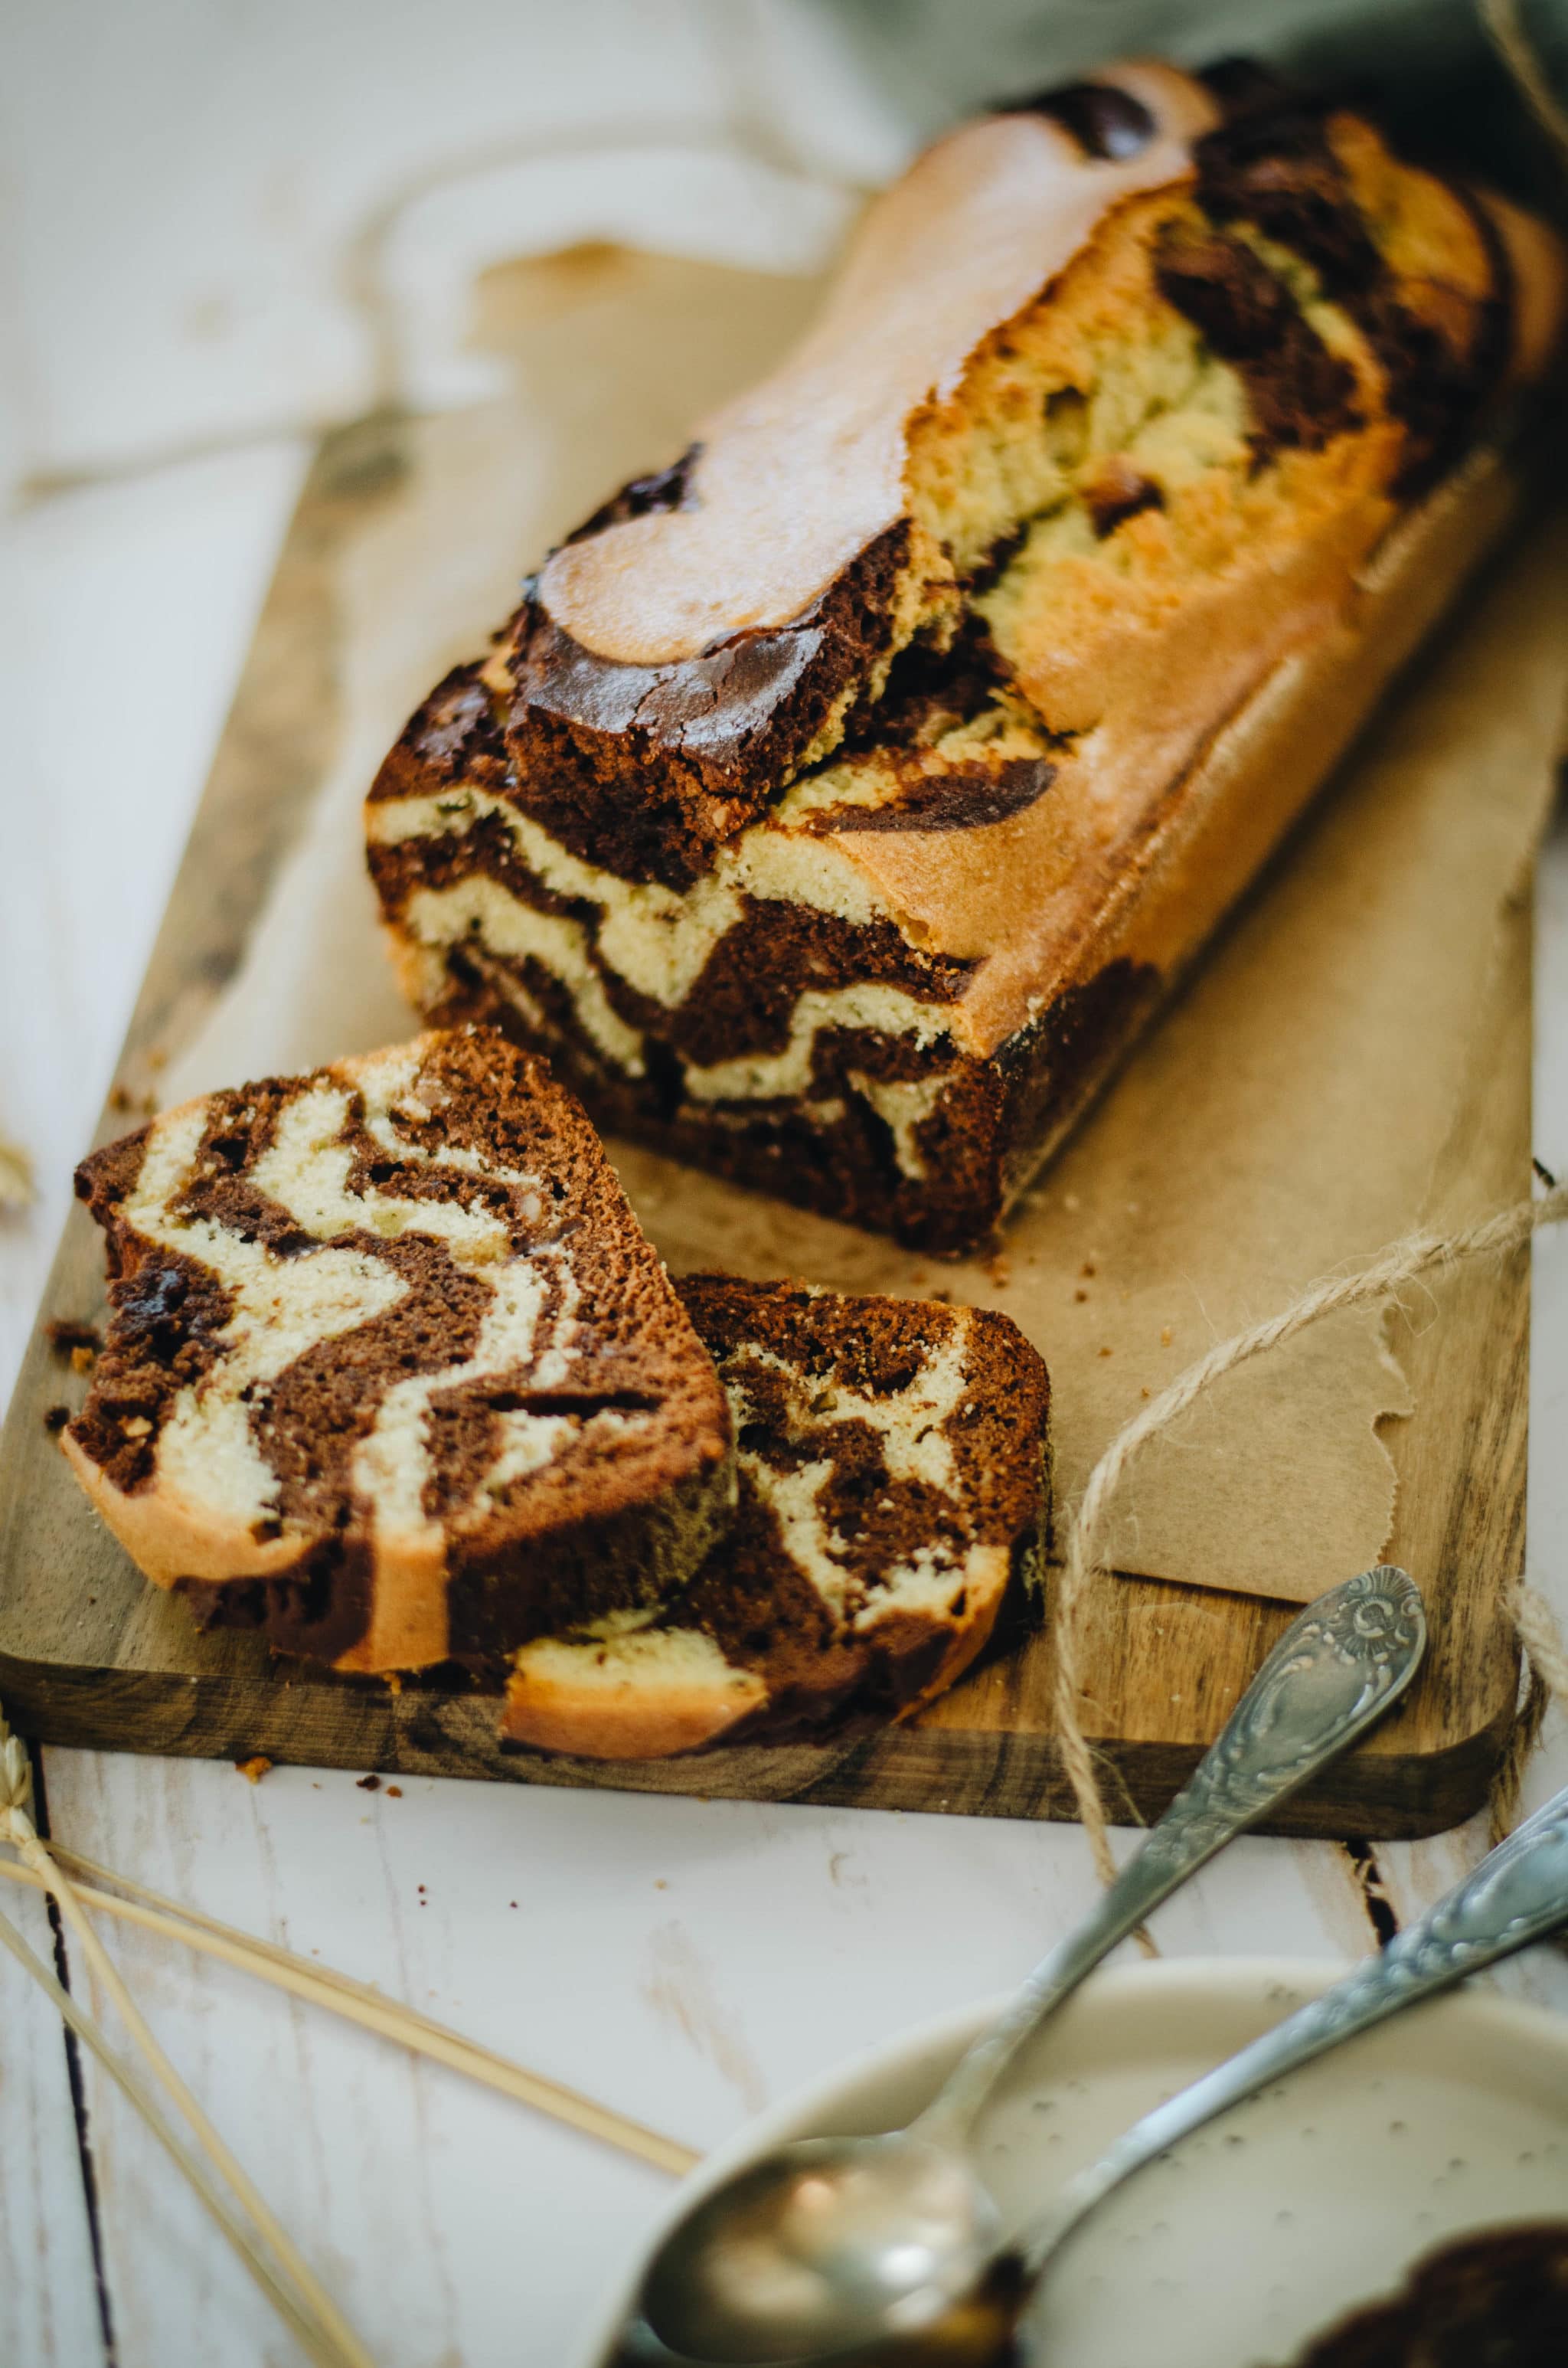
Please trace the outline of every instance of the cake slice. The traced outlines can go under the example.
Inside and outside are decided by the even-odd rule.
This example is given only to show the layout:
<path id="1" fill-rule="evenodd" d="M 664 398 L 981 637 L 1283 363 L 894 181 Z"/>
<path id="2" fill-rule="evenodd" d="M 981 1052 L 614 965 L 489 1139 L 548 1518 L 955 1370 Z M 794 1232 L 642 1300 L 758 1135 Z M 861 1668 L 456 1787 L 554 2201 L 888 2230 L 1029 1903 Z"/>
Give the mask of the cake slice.
<path id="1" fill-rule="evenodd" d="M 359 1672 L 415 1669 L 451 1656 L 494 1656 L 573 1620 L 632 1617 L 695 1572 L 731 1517 L 735 1486 L 729 1415 L 712 1363 L 634 1217 L 582 1110 L 545 1065 L 491 1030 L 466 1028 L 184 1103 L 83 1163 L 76 1188 L 106 1234 L 113 1316 L 85 1409 L 63 1434 L 65 1452 L 93 1503 L 149 1579 L 181 1593 L 203 1625 L 260 1629 L 278 1648 Z"/>
<path id="2" fill-rule="evenodd" d="M 735 1525 L 693 1580 L 655 1611 L 622 1611 L 534 1641 L 513 1656 L 502 1730 L 506 1741 L 599 1759 L 649 1759 L 715 1744 L 823 1738 L 907 1715 L 956 1679 L 987 1642 L 1010 1586 L 1039 1583 L 1049 1520 L 1048 1376 L 1040 1359 L 1008 1317 L 993 1312 L 881 1298 L 847 1298 L 790 1282 L 765 1286 L 711 1274 L 676 1286 L 724 1383 L 737 1435 L 740 1495 Z"/>
<path id="3" fill-rule="evenodd" d="M 1199 77 L 1137 61 L 953 129 L 867 210 L 818 324 L 772 377 L 703 421 L 679 461 L 627 486 L 543 562 L 492 651 L 439 684 L 385 760 L 366 809 L 369 860 L 403 982 L 427 1017 L 490 1019 L 551 1053 L 601 1123 L 733 1178 L 939 1251 L 965 1247 L 992 1230 L 1274 848 L 1518 500 L 1510 452 L 1550 370 L 1563 316 L 1563 250 L 1552 232 L 1460 176 L 1403 159 L 1359 108 L 1308 104 L 1256 74 Z"/>

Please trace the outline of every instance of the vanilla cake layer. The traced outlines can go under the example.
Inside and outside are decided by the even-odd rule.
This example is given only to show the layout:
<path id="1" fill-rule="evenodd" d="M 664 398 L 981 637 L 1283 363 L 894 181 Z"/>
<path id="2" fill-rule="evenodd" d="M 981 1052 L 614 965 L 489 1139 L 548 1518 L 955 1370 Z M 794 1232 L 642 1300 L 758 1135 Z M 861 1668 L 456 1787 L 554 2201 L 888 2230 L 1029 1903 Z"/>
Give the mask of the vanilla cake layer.
<path id="1" fill-rule="evenodd" d="M 106 1232 L 114 1315 L 88 1400 L 62 1443 L 91 1500 L 148 1577 L 184 1595 L 204 1624 L 260 1628 L 277 1646 L 352 1670 L 415 1669 L 453 1656 L 494 1656 L 571 1620 L 640 1610 L 694 1571 L 731 1518 L 735 1483 L 727 1408 L 710 1360 L 627 1204 L 584 1112 L 540 1061 L 490 1030 L 464 1029 L 186 1103 L 83 1163 L 77 1189 Z"/>
<path id="2" fill-rule="evenodd" d="M 725 1743 L 824 1739 L 908 1714 L 956 1679 L 991 1637 L 1007 1592 L 1040 1582 L 1049 1510 L 1049 1382 L 1042 1361 L 1010 1320 L 995 1313 L 697 1275 L 676 1288 L 723 1381 L 736 1433 L 740 1493 L 734 1527 L 697 1577 L 655 1610 L 619 1614 L 530 1643 L 512 1657 L 502 1733 L 506 1741 L 600 1759 L 645 1759 Z"/>
<path id="3" fill-rule="evenodd" d="M 1562 257 L 1551 235 L 1502 202 L 1400 162 L 1360 116 L 1306 109 L 1253 77 L 1204 82 L 1140 64 L 949 134 L 871 210 L 818 329 L 776 378 L 705 425 L 683 462 L 629 487 L 548 561 L 490 656 L 443 682 L 383 766 L 367 808 L 369 859 L 404 985 L 427 1014 L 486 1018 L 552 1051 L 600 1119 L 702 1165 L 934 1249 L 961 1248 L 991 1228 L 1278 839 L 1510 509 L 1509 420 L 1547 366 L 1562 313 Z"/>

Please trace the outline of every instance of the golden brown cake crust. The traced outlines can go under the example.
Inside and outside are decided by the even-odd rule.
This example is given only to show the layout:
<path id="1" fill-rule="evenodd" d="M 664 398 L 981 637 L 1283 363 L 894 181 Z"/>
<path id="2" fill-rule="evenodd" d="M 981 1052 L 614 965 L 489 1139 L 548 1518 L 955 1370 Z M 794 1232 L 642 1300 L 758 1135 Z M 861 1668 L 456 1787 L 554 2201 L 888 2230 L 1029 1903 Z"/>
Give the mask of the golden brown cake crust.
<path id="1" fill-rule="evenodd" d="M 529 1646 L 515 1656 L 502 1732 L 506 1740 L 597 1759 L 646 1759 L 709 1745 L 835 1739 L 909 1714 L 953 1682 L 990 1639 L 1007 1590 L 1040 1582 L 1049 1512 L 1049 1381 L 1040 1358 L 1008 1318 L 993 1312 L 697 1275 L 676 1287 L 724 1382 L 736 1427 L 741 1489 L 734 1526 L 698 1575 L 645 1623 L 611 1622 Z"/>
<path id="2" fill-rule="evenodd" d="M 568 1617 L 639 1602 L 692 1570 L 728 1518 L 733 1487 L 728 1416 L 716 1377 L 578 1106 L 542 1064 L 490 1030 L 462 1030 L 183 1105 L 83 1163 L 77 1188 L 106 1233 L 114 1318 L 87 1402 L 62 1443 L 90 1497 L 148 1577 L 182 1592 L 205 1622 L 260 1628 L 279 1647 L 356 1669 L 395 1669 L 504 1650 Z"/>
<path id="3" fill-rule="evenodd" d="M 1265 861 L 1470 568 L 1498 537 L 1519 491 L 1511 450 L 1562 333 L 1564 274 L 1561 242 L 1502 200 L 1403 160 L 1359 113 L 1301 104 L 1256 77 L 1213 91 L 1167 71 L 1108 67 L 1087 87 L 951 135 L 910 177 L 915 214 L 928 167 L 1002 203 L 1019 157 L 1051 154 L 1074 230 L 1048 279 L 979 329 L 960 361 L 897 416 L 898 509 L 877 494 L 853 556 L 793 620 L 741 627 L 693 656 L 624 663 L 572 639 L 538 584 L 486 662 L 448 679 L 389 758 L 367 807 L 369 855 L 402 979 L 427 1014 L 489 1019 L 559 1058 L 601 1121 L 714 1170 L 942 1252 L 983 1240 Z M 626 490 L 549 564 L 544 583 L 585 587 L 615 554 L 642 553 L 614 598 L 658 604 L 656 557 L 721 532 L 719 484 L 699 452 Z M 764 422 L 795 363 L 735 411 L 739 435 Z M 902 265 L 889 300 L 920 312 L 920 272 Z"/>

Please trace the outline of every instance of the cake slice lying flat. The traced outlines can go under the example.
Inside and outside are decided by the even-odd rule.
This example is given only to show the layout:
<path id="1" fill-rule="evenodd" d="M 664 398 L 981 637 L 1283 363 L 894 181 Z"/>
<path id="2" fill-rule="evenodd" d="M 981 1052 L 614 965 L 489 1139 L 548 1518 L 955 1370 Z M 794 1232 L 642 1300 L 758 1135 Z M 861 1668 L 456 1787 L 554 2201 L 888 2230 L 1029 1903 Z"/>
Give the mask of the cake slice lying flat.
<path id="1" fill-rule="evenodd" d="M 1008 1318 L 994 1313 L 699 1276 L 676 1286 L 723 1380 L 737 1433 L 740 1495 L 735 1525 L 694 1580 L 654 1615 L 623 1612 L 530 1644 L 514 1656 L 502 1731 L 506 1741 L 602 1759 L 654 1758 L 710 1744 L 807 1739 L 908 1714 L 954 1681 L 988 1640 L 1010 1583 L 1038 1581 L 1049 1510 L 1048 1377 L 1042 1361 Z"/>
<path id="2" fill-rule="evenodd" d="M 63 1435 L 66 1452 L 94 1504 L 148 1577 L 185 1594 L 203 1624 L 262 1629 L 276 1645 L 356 1671 L 414 1669 L 453 1655 L 496 1656 L 574 1620 L 633 1615 L 694 1572 L 732 1516 L 733 1472 L 728 1410 L 712 1366 L 578 1106 L 542 1063 L 488 1030 L 461 1028 L 336 1064 L 188 1101 L 83 1163 L 76 1188 L 106 1232 L 114 1317 L 85 1408 Z"/>

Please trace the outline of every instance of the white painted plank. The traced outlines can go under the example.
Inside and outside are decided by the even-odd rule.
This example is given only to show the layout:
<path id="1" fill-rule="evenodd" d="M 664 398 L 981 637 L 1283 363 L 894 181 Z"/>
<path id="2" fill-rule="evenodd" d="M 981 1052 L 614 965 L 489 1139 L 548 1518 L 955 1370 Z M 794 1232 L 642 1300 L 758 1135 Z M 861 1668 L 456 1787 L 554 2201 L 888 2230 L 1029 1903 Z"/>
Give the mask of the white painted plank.
<path id="1" fill-rule="evenodd" d="M 276 1770 L 256 1789 L 222 1766 L 51 1752 L 51 1797 L 61 1834 L 138 1877 L 382 1985 L 442 2019 L 699 2146 L 714 2143 L 760 2106 L 908 2022 L 1013 1982 L 1094 1896 L 1083 1837 L 1074 1828 L 406 1781 L 401 1798 L 360 1792 L 347 1775 Z M 225 1972 L 128 1935 L 114 1942 L 163 2038 L 389 2368 L 449 2357 L 476 2368 L 517 2360 L 518 2297 L 526 2295 L 532 2359 L 568 2361 L 609 2269 L 628 2258 L 665 2190 L 658 2177 Z M 231 2368 L 264 2361 L 279 2339 L 119 2108 L 91 2081 L 103 2223 L 122 2368 L 205 2362 L 221 2335 Z M 1318 1869 L 1333 1895 L 1333 1850 L 1244 1844 L 1161 1921 L 1174 1951 L 1331 1954 L 1361 1942 L 1351 1914 L 1335 1930 L 1303 1869 Z"/>
<path id="2" fill-rule="evenodd" d="M 11 722 L 0 814 L 0 1006 L 10 1017 L 0 1063 L 0 1126 L 31 1149 L 40 1191 L 34 1207 L 0 1224 L 0 1406 L 8 1394 L 70 1199 L 71 1179 L 109 1085 L 127 1020 L 306 463 L 305 447 L 284 441 L 158 471 L 135 481 L 86 488 L 35 507 L 0 524 L 0 702 Z"/>
<path id="3" fill-rule="evenodd" d="M 55 1829 L 129 1873 L 365 1976 L 525 2060 L 699 2145 L 888 2031 L 1012 1982 L 1094 1896 L 1083 1837 L 1071 1828 L 406 1782 L 402 1799 L 359 1793 L 347 1777 L 278 1770 L 255 1791 L 225 1767 L 50 1753 Z M 71 47 L 74 124 L 117 181 L 109 210 L 55 138 L 60 112 L 36 111 L 53 145 L 29 177 L 91 198 L 90 275 L 142 306 L 120 381 L 106 392 L 74 370 L 66 241 L 51 233 L 54 280 L 34 322 L 35 463 L 88 461 L 200 429 L 228 436 L 290 404 L 350 401 L 365 359 L 336 286 L 344 225 L 405 179 L 446 108 L 476 93 L 513 127 L 566 120 L 592 66 L 591 112 L 623 98 L 719 113 L 733 102 L 705 54 L 695 85 L 684 12 L 655 12 L 660 82 L 649 82 L 635 43 L 594 41 L 601 17 L 473 4 L 479 43 L 448 40 L 439 92 L 397 50 L 417 11 L 380 9 L 369 51 L 343 15 L 307 88 L 295 53 L 319 41 L 319 12 L 290 6 L 267 17 L 268 71 L 290 76 L 290 124 L 330 176 L 265 188 L 256 140 L 272 140 L 276 108 L 208 110 L 222 130 L 142 184 L 82 99 L 67 17 L 36 35 Z M 30 639 L 6 632 L 28 690 L 12 713 L 81 718 L 80 650 L 92 635 L 94 710 L 116 717 L 115 765 L 84 762 L 82 734 L 41 732 L 24 769 L 35 794 L 14 812 L 20 861 L 0 861 L 0 941 L 27 964 L 28 1064 L 6 1076 L 7 1115 L 43 1152 L 47 1208 L 6 1247 L 0 1385 L 51 1244 L 70 1162 L 92 1117 L 298 477 L 299 450 L 282 444 L 47 504 L 14 530 L 29 575 Z M 563 2362 L 666 2190 L 655 2175 L 203 1962 L 119 1932 L 110 1939 L 174 2055 L 389 2368 Z M 53 2021 L 0 1967 L 0 2359 L 74 2368 L 100 2357 L 74 2124 Z M 116 2099 L 87 2084 L 121 2368 L 284 2368 L 289 2343 Z M 1359 1953 L 1371 1933 L 1344 1853 L 1329 1845 L 1241 1844 L 1160 1917 L 1169 1953 Z M 1538 1138 L 1543 1157 L 1568 1173 L 1568 841 L 1543 875 Z M 1533 1413 L 1537 1439 L 1560 1437 L 1568 1410 L 1568 1242 L 1539 1249 Z M 352 111 L 369 145 L 312 140 L 297 107 L 331 95 L 339 51 L 384 72 L 419 118 L 411 140 L 380 103 Z M 1380 1853 L 1399 1913 L 1414 1914 L 1478 1847 L 1475 1833 Z M 1532 1565 L 1539 1584 L 1568 1578 L 1568 1484 L 1539 1452 L 1532 1474 Z M 182 16 L 178 93 L 251 74 L 253 27 L 227 26 L 192 51 Z M 143 233 L 188 166 L 203 193 L 166 251 Z M 817 143 L 836 168 L 854 164 L 865 126 L 843 95 L 844 122 Z M 1568 2004 L 1568 1975 L 1538 1958 L 1516 1976 L 1523 1991 Z M 1568 1779 L 1561 1720 L 1530 1793 Z M 155 68 L 164 8 L 138 24 L 139 70 Z M 142 140 L 149 120 L 114 85 L 114 116 Z M 805 134 L 816 106 L 806 76 L 792 103 Z M 465 157 L 483 125 L 461 106 Z"/>
<path id="4" fill-rule="evenodd" d="M 54 2009 L 7 1952 L 0 1952 L 0 2361 L 18 2368 L 97 2368 L 104 2358 L 95 2270 L 62 2025 Z M 55 1970 L 52 1936 L 42 1899 L 7 1884 L 0 1894 L 0 1910 L 51 1971 Z"/>
<path id="5" fill-rule="evenodd" d="M 1546 1598 L 1568 1635 L 1568 1465 L 1557 1447 L 1568 1429 L 1568 1231 L 1567 1227 L 1538 1235 L 1533 1252 L 1528 1570 L 1532 1584 Z M 1568 1179 L 1568 814 L 1563 814 L 1543 851 L 1537 882 L 1533 1132 L 1538 1156 L 1559 1179 Z M 1454 1833 L 1418 1844 L 1385 1847 L 1378 1853 L 1396 1911 L 1405 1922 L 1475 1863 L 1488 1844 L 1487 1819 L 1480 1816 Z M 1488 1978 L 1490 1987 L 1561 2011 L 1568 2011 L 1568 1953 L 1544 1946 Z M 1540 1746 L 1527 1773 L 1522 1805 L 1527 1813 L 1568 1784 L 1568 1714 L 1555 1708 L 1549 1712 Z"/>
<path id="6" fill-rule="evenodd" d="M 432 189 L 564 133 L 687 126 L 710 137 L 722 128 L 729 95 L 722 54 L 694 0 L 581 0 L 565 11 L 543 0 L 447 0 L 437 34 L 419 0 L 275 0 L 267 9 L 193 9 L 183 0 L 144 0 L 132 11 L 77 4 L 16 13 L 0 105 L 0 127 L 14 184 L 27 194 L 9 217 L 5 302 L 18 386 L 10 466 L 17 475 L 120 467 L 222 439 L 290 432 L 355 416 L 390 397 L 373 250 L 380 230 Z"/>
<path id="7" fill-rule="evenodd" d="M 56 1828 L 82 1847 L 213 1910 L 369 1976 L 465 2029 L 698 2145 L 889 2030 L 1012 1981 L 1093 1896 L 1086 1851 L 1074 1829 L 748 1804 L 653 1801 L 409 1782 L 401 1799 L 358 1792 L 347 1777 L 278 1770 L 255 1790 L 224 1767 L 50 1754 Z M 175 2054 L 388 2363 L 446 2358 L 472 2368 L 516 2358 L 521 2306 L 540 2358 L 569 2359 L 608 2269 L 628 2257 L 665 2190 L 655 2177 L 221 1972 L 133 1939 L 119 1943 Z M 280 2337 L 118 2109 L 91 2083 L 106 2246 L 124 2368 L 206 2361 L 220 2339 L 237 2367 L 276 2357 Z M 1341 1850 L 1260 1841 L 1241 1844 L 1161 1915 L 1158 1936 L 1167 1952 L 1355 1954 L 1370 1945 L 1370 1929 Z M 1407 1918 L 1474 1857 L 1477 1832 L 1378 1852 L 1397 1912 Z M 1552 1359 L 1568 1332 L 1568 1258 L 1543 1244 L 1538 1279 L 1537 1422 L 1562 1385 Z M 1537 1459 L 1535 1553 L 1560 1568 L 1564 1525 L 1548 1460 Z M 1511 1980 L 1517 1994 L 1562 1999 L 1562 1971 L 1540 1955 Z M 1555 1782 L 1561 1743 L 1531 1787 Z"/>

